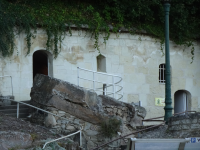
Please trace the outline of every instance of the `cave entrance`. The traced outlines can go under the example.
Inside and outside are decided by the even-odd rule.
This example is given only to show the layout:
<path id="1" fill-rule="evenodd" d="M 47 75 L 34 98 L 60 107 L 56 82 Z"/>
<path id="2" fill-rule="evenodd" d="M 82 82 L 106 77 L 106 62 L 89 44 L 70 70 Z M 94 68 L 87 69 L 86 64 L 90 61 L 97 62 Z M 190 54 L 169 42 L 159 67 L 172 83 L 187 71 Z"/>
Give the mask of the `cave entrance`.
<path id="1" fill-rule="evenodd" d="M 33 80 L 36 75 L 37 74 L 41 74 L 48 75 L 52 77 L 53 75 L 53 67 L 52 63 L 53 61 L 52 54 L 47 51 L 43 50 L 39 50 L 35 52 L 34 51 L 33 58 Z"/>

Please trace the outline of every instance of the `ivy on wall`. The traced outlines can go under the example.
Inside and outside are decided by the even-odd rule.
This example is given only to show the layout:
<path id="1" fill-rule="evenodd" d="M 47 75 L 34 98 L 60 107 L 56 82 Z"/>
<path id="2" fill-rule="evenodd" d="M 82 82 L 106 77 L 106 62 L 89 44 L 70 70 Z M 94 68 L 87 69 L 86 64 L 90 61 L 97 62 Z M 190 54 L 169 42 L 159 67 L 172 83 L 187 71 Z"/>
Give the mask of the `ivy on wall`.
<path id="1" fill-rule="evenodd" d="M 104 41 L 108 40 L 110 33 L 113 32 L 117 33 L 121 27 L 128 29 L 131 34 L 133 34 L 141 30 L 145 30 L 148 34 L 161 39 L 161 41 L 164 41 L 164 12 L 161 0 L 0 0 L 0 55 L 4 56 L 4 57 L 13 55 L 15 44 L 14 45 L 15 35 L 23 32 L 26 34 L 27 50 L 27 55 L 30 51 L 32 37 L 34 39 L 34 32 L 39 27 L 45 30 L 47 35 L 46 49 L 52 51 L 55 58 L 56 58 L 60 50 L 62 41 L 65 35 L 68 34 L 72 35 L 71 26 L 74 25 L 79 29 L 81 29 L 82 25 L 87 25 L 87 31 L 92 33 L 92 37 L 96 40 L 94 45 L 99 51 L 98 39 L 100 34 L 104 33 Z M 200 4 L 200 0 L 173 0 L 171 4 L 170 15 L 170 39 L 179 45 L 191 46 L 191 52 L 194 56 L 194 50 L 193 41 L 200 38 L 200 7 L 198 7 Z M 112 25 L 112 30 L 109 26 Z"/>

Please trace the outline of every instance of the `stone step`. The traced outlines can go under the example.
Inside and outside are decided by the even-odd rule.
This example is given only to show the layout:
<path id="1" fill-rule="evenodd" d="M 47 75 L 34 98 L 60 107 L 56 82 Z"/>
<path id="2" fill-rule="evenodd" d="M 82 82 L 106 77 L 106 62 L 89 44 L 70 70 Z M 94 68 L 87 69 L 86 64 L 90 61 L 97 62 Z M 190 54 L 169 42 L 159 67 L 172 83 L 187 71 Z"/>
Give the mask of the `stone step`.
<path id="1" fill-rule="evenodd" d="M 27 101 L 19 101 L 25 103 L 30 104 L 30 100 L 25 100 Z M 12 105 L 17 105 L 17 102 L 12 101 L 11 104 Z"/>
<path id="2" fill-rule="evenodd" d="M 26 113 L 19 113 L 19 118 L 27 118 L 28 114 Z M 5 115 L 8 115 L 6 116 L 17 117 L 17 114 L 15 113 L 10 113 Z"/>
<path id="3" fill-rule="evenodd" d="M 11 109 L 17 109 L 17 105 L 9 105 L 5 106 L 0 106 L 0 110 Z M 29 106 L 22 104 L 21 105 L 20 103 L 19 108 L 31 108 Z"/>
<path id="4" fill-rule="evenodd" d="M 6 114 L 8 116 L 17 117 L 17 102 L 11 102 L 11 105 L 1 106 L 0 107 L 0 112 Z M 23 119 L 24 120 L 29 121 L 29 118 L 26 117 L 29 116 L 29 111 L 30 107 L 26 105 L 22 104 L 19 104 L 19 118 Z M 30 104 L 30 101 L 20 101 L 28 104 Z"/>
<path id="5" fill-rule="evenodd" d="M 4 113 L 4 114 L 17 113 L 17 109 L 0 109 L 0 112 Z M 29 108 L 23 108 L 19 107 L 19 113 L 27 113 L 28 115 L 29 112 Z"/>

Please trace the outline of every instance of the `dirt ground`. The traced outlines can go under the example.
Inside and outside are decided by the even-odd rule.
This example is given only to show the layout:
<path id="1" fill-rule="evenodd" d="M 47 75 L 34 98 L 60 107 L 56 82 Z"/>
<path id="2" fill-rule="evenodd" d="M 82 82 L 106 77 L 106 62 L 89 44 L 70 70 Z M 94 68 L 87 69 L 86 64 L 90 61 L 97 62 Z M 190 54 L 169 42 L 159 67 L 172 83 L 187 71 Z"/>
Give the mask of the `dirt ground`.
<path id="1" fill-rule="evenodd" d="M 28 121 L 25 121 L 21 119 L 16 119 L 18 118 L 8 116 L 2 113 L 0 113 L 0 131 L 15 131 L 27 133 L 31 135 L 34 140 L 45 140 L 49 138 L 54 139 L 58 137 L 60 137 L 60 135 L 53 133 L 47 128 L 45 127 L 33 124 Z"/>

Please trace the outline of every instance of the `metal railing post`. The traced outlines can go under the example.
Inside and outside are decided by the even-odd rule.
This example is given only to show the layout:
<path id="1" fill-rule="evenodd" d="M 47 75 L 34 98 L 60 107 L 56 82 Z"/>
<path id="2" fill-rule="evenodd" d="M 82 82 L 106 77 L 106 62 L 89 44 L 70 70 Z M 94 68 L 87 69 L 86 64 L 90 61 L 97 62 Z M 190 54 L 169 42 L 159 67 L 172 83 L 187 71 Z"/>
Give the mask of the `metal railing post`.
<path id="1" fill-rule="evenodd" d="M 123 95 L 123 84 L 121 81 L 121 87 L 122 87 L 121 91 L 121 95 Z M 122 97 L 122 102 L 123 100 L 123 96 Z"/>
<path id="2" fill-rule="evenodd" d="M 77 84 L 79 87 L 79 67 L 77 67 Z"/>
<path id="3" fill-rule="evenodd" d="M 113 96 L 115 99 L 115 87 L 114 76 L 112 76 L 112 80 L 113 88 Z"/>
<path id="4" fill-rule="evenodd" d="M 106 85 L 105 91 L 105 95 L 107 95 L 107 87 Z"/>
<path id="5" fill-rule="evenodd" d="M 103 84 L 103 95 L 106 95 L 106 89 L 105 91 L 106 87 L 106 84 Z"/>
<path id="6" fill-rule="evenodd" d="M 11 80 L 12 93 L 12 97 L 13 95 L 13 89 L 12 80 L 12 76 L 10 76 Z"/>
<path id="7" fill-rule="evenodd" d="M 78 72 L 77 70 L 78 82 L 78 86 L 91 90 L 95 91 L 95 92 L 99 91 L 103 93 L 105 95 L 107 95 L 117 99 L 118 100 L 122 99 L 121 100 L 123 101 L 123 88 L 122 77 L 119 77 L 121 76 L 106 73 L 100 72 L 95 71 L 82 68 L 78 67 L 77 66 Z M 111 81 L 107 82 L 105 88 L 104 86 L 102 91 L 102 87 L 98 88 L 99 87 L 95 88 L 100 84 L 99 83 L 104 84 L 105 84 L 105 81 L 100 81 L 98 80 L 98 76 L 95 74 L 100 75 L 98 74 L 108 76 L 112 78 Z M 89 78 L 81 77 L 80 71 L 79 70 L 87 71 L 92 73 L 92 77 Z M 79 85 L 80 80 L 85 80 L 89 82 L 90 83 L 92 82 L 91 88 L 90 86 L 89 88 Z M 111 87 L 110 90 L 109 92 L 108 87 Z M 96 81 L 98 84 L 96 85 L 95 86 Z M 112 86 L 114 87 L 112 89 L 111 85 Z M 116 77 L 117 79 L 114 78 Z M 97 81 L 96 79 L 97 77 Z M 120 98 L 119 97 L 120 94 Z"/>
<path id="8" fill-rule="evenodd" d="M 17 101 L 17 118 L 19 118 L 19 103 Z"/>
<path id="9" fill-rule="evenodd" d="M 60 138 L 55 139 L 47 142 L 44 144 L 43 149 L 44 149 L 46 145 L 52 142 L 53 142 L 66 138 L 79 133 L 81 130 L 80 130 L 76 132 L 66 136 L 64 136 Z"/>
<path id="10" fill-rule="evenodd" d="M 80 129 L 80 147 L 82 147 L 82 131 Z"/>
<path id="11" fill-rule="evenodd" d="M 93 71 L 93 89 L 95 92 L 95 73 Z"/>

